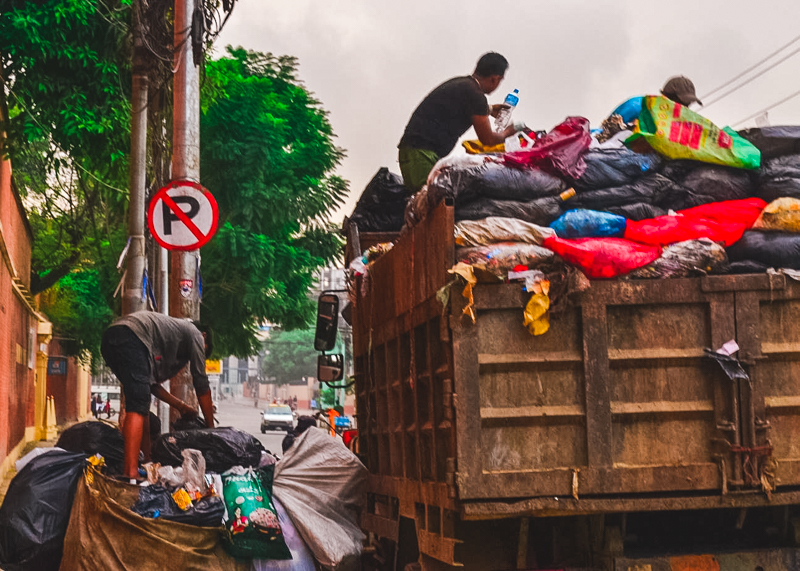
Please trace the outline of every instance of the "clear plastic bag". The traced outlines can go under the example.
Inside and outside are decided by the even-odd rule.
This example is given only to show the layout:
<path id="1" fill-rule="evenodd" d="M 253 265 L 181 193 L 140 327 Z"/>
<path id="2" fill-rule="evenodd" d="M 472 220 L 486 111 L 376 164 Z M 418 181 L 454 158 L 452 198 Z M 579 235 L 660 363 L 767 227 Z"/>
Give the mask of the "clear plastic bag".
<path id="1" fill-rule="evenodd" d="M 455 241 L 458 246 L 476 246 L 502 242 L 522 242 L 532 244 L 541 245 L 546 238 L 556 235 L 556 230 L 514 218 L 498 217 L 488 217 L 482 220 L 471 220 L 458 222 L 455 226 Z"/>

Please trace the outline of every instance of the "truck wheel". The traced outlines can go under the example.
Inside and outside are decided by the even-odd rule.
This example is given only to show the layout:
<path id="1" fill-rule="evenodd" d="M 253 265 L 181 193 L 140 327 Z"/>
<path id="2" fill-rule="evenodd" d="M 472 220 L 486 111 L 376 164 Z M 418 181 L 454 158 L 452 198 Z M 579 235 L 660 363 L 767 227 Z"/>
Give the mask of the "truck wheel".
<path id="1" fill-rule="evenodd" d="M 262 426 L 260 429 L 262 434 L 266 434 L 266 429 Z"/>

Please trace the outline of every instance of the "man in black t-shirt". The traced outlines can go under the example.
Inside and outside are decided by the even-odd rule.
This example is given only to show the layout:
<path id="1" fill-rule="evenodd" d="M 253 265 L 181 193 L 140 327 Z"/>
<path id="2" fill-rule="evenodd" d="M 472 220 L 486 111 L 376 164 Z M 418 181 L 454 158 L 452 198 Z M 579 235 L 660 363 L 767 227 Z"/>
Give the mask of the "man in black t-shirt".
<path id="1" fill-rule="evenodd" d="M 495 91 L 503 79 L 508 66 L 507 60 L 499 53 L 489 52 L 480 58 L 472 75 L 450 79 L 436 88 L 421 102 L 412 115 L 398 146 L 400 169 L 407 189 L 412 193 L 417 193 L 426 182 L 428 175 L 437 161 L 451 152 L 458 140 L 470 127 L 474 127 L 479 140 L 486 146 L 501 144 L 518 129 L 511 125 L 502 132 L 493 131 L 488 115 L 496 116 L 504 104 L 488 106 L 486 96 Z"/>

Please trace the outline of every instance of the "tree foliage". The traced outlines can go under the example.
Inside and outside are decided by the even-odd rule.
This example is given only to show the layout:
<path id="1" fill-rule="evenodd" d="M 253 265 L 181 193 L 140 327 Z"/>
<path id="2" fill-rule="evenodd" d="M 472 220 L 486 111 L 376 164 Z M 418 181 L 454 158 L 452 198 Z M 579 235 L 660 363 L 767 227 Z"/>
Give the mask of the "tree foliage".
<path id="1" fill-rule="evenodd" d="M 256 334 L 258 324 L 268 321 L 289 329 L 307 327 L 313 314 L 313 303 L 307 296 L 316 271 L 336 255 L 341 244 L 338 235 L 325 224 L 328 213 L 342 202 L 347 190 L 346 181 L 330 174 L 345 155 L 334 143 L 334 135 L 325 111 L 296 77 L 297 63 L 295 58 L 228 48 L 228 56 L 208 63 L 201 121 L 201 181 L 214 193 L 220 208 L 220 231 L 203 252 L 204 296 L 201 316 L 213 324 L 223 352 L 243 356 L 256 353 L 259 347 Z"/>
<path id="2" fill-rule="evenodd" d="M 21 192 L 34 233 L 31 292 L 44 292 L 42 310 L 51 317 L 58 336 L 76 339 L 70 347 L 98 355 L 99 338 L 117 304 L 112 295 L 117 284 L 116 261 L 126 241 L 130 120 L 131 0 L 5 0 L 11 8 L 0 12 L 0 104 L 9 120 L 2 126 L 7 135 L 1 151 L 12 159 L 15 180 Z M 335 256 L 341 243 L 326 221 L 326 214 L 343 200 L 347 190 L 344 180 L 330 175 L 344 154 L 333 142 L 334 135 L 324 110 L 297 78 L 297 60 L 231 48 L 223 58 L 207 61 L 202 94 L 201 182 L 213 191 L 221 207 L 220 231 L 202 252 L 204 285 L 202 317 L 215 329 L 218 353 L 246 356 L 259 350 L 257 327 L 266 320 L 290 328 L 307 326 L 314 309 L 306 296 L 316 269 Z M 158 107 L 159 117 L 150 117 L 149 185 L 157 184 L 170 142 L 159 134 L 169 115 L 168 81 L 171 65 L 171 3 L 167 0 L 149 0 L 147 29 L 150 58 L 151 111 Z M 230 10 L 234 3 L 204 0 L 204 11 Z M 208 30 L 206 45 L 216 32 Z"/>
<path id="3" fill-rule="evenodd" d="M 264 354 L 261 367 L 262 378 L 267 379 L 274 377 L 276 384 L 286 384 L 299 381 L 304 377 L 316 377 L 316 368 L 317 354 L 314 348 L 314 330 L 305 329 L 292 331 L 274 330 L 269 339 L 264 342 Z"/>

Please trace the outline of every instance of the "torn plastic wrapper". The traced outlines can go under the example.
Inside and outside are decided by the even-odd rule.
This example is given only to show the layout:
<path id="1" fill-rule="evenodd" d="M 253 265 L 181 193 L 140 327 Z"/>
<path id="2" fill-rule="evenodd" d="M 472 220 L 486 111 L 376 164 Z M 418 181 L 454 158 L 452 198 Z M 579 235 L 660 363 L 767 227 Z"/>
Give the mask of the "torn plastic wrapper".
<path id="1" fill-rule="evenodd" d="M 466 284 L 462 292 L 462 296 L 469 301 L 461 313 L 469 316 L 474 324 L 476 321 L 476 315 L 474 309 L 474 304 L 473 287 L 478 282 L 474 274 L 473 266 L 459 262 L 448 271 L 448 273 L 459 276 L 465 280 Z"/>
<path id="2" fill-rule="evenodd" d="M 730 380 L 739 380 L 750 381 L 749 376 L 742 366 L 740 361 L 733 357 L 720 353 L 714 351 L 710 349 L 706 348 L 704 352 L 706 356 L 716 361 L 721 367 Z"/>

